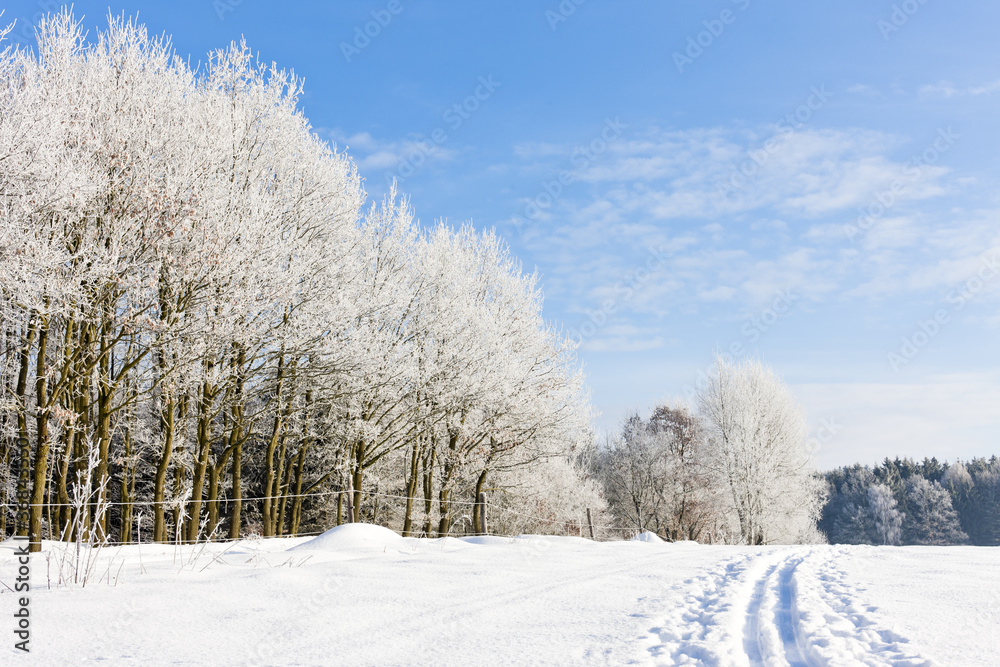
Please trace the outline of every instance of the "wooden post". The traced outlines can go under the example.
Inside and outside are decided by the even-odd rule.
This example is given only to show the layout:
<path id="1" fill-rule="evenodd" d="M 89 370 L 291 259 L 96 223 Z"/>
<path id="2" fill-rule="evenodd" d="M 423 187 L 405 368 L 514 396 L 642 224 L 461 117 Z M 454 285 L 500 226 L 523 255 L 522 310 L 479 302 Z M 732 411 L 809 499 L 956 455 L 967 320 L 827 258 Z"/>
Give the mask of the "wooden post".
<path id="1" fill-rule="evenodd" d="M 480 492 L 478 496 L 478 503 L 479 519 L 481 534 L 486 535 L 488 534 L 486 501 L 484 492 Z"/>
<path id="2" fill-rule="evenodd" d="M 593 524 L 592 519 L 591 510 L 588 506 L 586 513 L 587 513 L 587 521 L 589 530 L 590 538 L 595 541 L 595 538 Z"/>
<path id="3" fill-rule="evenodd" d="M 354 515 L 353 510 L 353 492 L 352 485 L 349 480 L 348 487 L 346 496 L 347 514 L 347 523 L 353 523 L 354 519 L 353 518 Z"/>

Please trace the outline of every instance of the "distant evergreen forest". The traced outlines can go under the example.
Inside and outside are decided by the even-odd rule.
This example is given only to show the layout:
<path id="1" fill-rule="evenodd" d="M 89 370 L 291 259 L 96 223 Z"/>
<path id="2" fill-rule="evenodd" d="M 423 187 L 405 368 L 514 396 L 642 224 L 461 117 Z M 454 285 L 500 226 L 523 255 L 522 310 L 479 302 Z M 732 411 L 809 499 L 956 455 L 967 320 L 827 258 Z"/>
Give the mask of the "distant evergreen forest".
<path id="1" fill-rule="evenodd" d="M 970 545 L 1000 546 L 1000 460 L 995 456 L 990 458 L 975 458 L 967 462 L 943 463 L 934 458 L 916 462 L 910 458 L 887 460 L 874 467 L 858 465 L 842 467 L 824 474 L 829 487 L 829 494 L 818 525 L 832 544 Z"/>

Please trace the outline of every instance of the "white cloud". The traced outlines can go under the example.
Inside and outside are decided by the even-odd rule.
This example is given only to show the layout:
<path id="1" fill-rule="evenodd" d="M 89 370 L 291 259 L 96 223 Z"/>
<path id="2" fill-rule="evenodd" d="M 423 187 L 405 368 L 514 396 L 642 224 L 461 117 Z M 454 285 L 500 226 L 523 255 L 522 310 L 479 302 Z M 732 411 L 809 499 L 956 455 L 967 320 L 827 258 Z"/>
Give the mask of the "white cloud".
<path id="1" fill-rule="evenodd" d="M 779 129 L 775 127 L 741 136 L 718 129 L 668 132 L 653 130 L 640 139 L 612 143 L 607 154 L 582 171 L 578 179 L 606 189 L 605 198 L 623 212 L 641 211 L 659 220 L 696 217 L 711 218 L 773 208 L 789 215 L 816 217 L 860 205 L 868 205 L 879 189 L 903 178 L 909 186 L 898 198 L 908 200 L 927 198 L 941 193 L 935 182 L 948 172 L 943 166 L 925 166 L 916 177 L 908 175 L 908 163 L 890 158 L 889 153 L 903 144 L 901 138 L 864 130 Z"/>
<path id="2" fill-rule="evenodd" d="M 429 138 L 418 135 L 414 135 L 398 140 L 384 140 L 375 138 L 368 132 L 360 132 L 348 136 L 336 129 L 319 128 L 317 132 L 328 137 L 348 152 L 355 161 L 361 174 L 381 180 L 382 174 L 377 172 L 388 172 L 395 175 L 401 180 L 411 173 L 407 170 L 400 174 L 395 173 L 406 163 L 418 170 L 431 163 L 440 163 L 452 160 L 460 154 L 457 149 L 436 143 Z"/>
<path id="3" fill-rule="evenodd" d="M 700 292 L 699 296 L 702 300 L 709 301 L 729 301 L 738 293 L 734 288 L 720 285 L 712 289 Z"/>
<path id="4" fill-rule="evenodd" d="M 946 99 L 954 97 L 969 96 L 978 96 L 991 94 L 1000 90 L 1000 80 L 995 81 L 976 86 L 961 86 L 949 81 L 943 80 L 935 84 L 928 84 L 921 86 L 918 90 L 918 95 L 923 98 L 930 99 Z"/>
<path id="5" fill-rule="evenodd" d="M 637 249 L 673 245 L 664 269 L 655 272 L 622 307 L 623 313 L 665 313 L 683 304 L 697 308 L 714 302 L 732 301 L 741 312 L 752 312 L 792 285 L 803 299 L 820 301 L 837 293 L 852 298 L 869 298 L 908 289 L 928 289 L 906 278 L 915 247 L 925 255 L 961 256 L 983 236 L 958 231 L 967 221 L 944 221 L 913 205 L 952 192 L 949 169 L 937 164 L 918 167 L 896 154 L 923 153 L 924 144 L 908 151 L 902 138 L 873 131 L 816 129 L 785 131 L 767 127 L 751 132 L 734 132 L 716 128 L 681 132 L 650 129 L 638 137 L 609 143 L 609 150 L 579 175 L 585 186 L 566 191 L 538 215 L 521 241 L 546 257 L 547 274 L 565 277 L 555 282 L 546 277 L 546 289 L 568 299 L 570 310 L 595 309 L 624 277 L 645 260 Z M 844 230 L 893 183 L 898 184 L 886 216 L 879 218 L 851 244 Z M 742 164 L 756 156 L 754 175 L 722 198 L 719 191 Z M 525 155 L 557 154 L 552 170 L 563 168 L 565 152 L 547 144 L 536 150 L 524 145 L 518 150 Z M 960 248 L 944 248 L 944 238 L 968 239 Z"/>

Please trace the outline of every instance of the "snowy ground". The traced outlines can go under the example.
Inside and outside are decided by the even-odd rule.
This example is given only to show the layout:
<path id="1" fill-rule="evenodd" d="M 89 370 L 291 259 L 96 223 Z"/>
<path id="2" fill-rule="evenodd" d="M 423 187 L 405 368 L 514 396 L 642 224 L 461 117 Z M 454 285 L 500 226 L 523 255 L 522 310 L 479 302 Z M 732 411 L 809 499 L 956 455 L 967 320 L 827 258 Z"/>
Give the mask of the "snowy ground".
<path id="1" fill-rule="evenodd" d="M 46 588 L 47 576 L 55 577 L 56 564 L 38 555 L 32 565 L 31 655 L 13 649 L 15 595 L 0 585 L 0 665 L 124 664 L 161 665 L 528 665 L 535 664 L 880 665 L 995 665 L 1000 649 L 1000 549 L 963 548 L 782 547 L 757 549 L 648 541 L 596 543 L 576 538 L 525 537 L 521 538 L 406 539 L 374 526 L 344 526 L 316 539 L 284 539 L 182 548 L 148 546 L 106 550 L 96 573 L 104 579 L 86 586 Z M 16 566 L 10 541 L 0 544 L 0 582 L 13 587 Z"/>

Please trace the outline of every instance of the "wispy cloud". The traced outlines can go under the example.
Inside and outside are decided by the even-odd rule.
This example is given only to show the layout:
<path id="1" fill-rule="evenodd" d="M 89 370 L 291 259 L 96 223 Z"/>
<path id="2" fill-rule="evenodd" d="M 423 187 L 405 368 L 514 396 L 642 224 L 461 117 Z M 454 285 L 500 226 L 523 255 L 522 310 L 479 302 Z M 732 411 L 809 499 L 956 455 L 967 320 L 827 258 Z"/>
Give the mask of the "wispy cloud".
<path id="1" fill-rule="evenodd" d="M 528 228 L 516 231 L 520 250 L 544 255 L 546 296 L 557 298 L 569 328 L 581 326 L 610 299 L 616 304 L 608 325 L 582 342 L 588 352 L 623 352 L 659 349 L 667 343 L 655 322 L 676 313 L 698 313 L 737 321 L 755 313 L 782 291 L 791 289 L 805 302 L 876 300 L 892 296 L 922 294 L 933 300 L 974 265 L 984 248 L 1000 247 L 997 211 L 963 211 L 946 197 L 962 191 L 964 182 L 942 160 L 913 169 L 927 141 L 868 130 L 805 128 L 794 131 L 767 125 L 749 129 L 708 128 L 680 131 L 653 127 L 637 130 L 608 143 L 605 153 L 575 172 L 576 180 L 541 210 Z M 547 142 L 518 144 L 504 171 L 524 179 L 549 179 L 571 163 L 576 146 Z M 346 136 L 330 133 L 358 159 L 360 169 L 378 173 L 393 169 L 419 139 L 383 140 L 364 132 Z M 888 212 L 852 244 L 842 232 L 891 182 L 907 180 Z M 647 277 L 640 275 L 650 248 L 660 248 L 666 258 L 664 266 Z M 729 179 L 767 145 L 767 155 L 735 189 Z M 454 160 L 459 151 L 442 147 L 434 160 Z"/>
<path id="2" fill-rule="evenodd" d="M 954 97 L 975 96 L 989 95 L 1000 90 L 1000 80 L 995 81 L 980 85 L 964 86 L 949 81 L 943 80 L 937 83 L 924 85 L 918 89 L 919 96 L 926 99 L 945 99 Z"/>
<path id="3" fill-rule="evenodd" d="M 853 129 L 811 129 L 781 132 L 766 126 L 742 133 L 715 127 L 690 131 L 666 131 L 654 128 L 610 145 L 605 158 L 579 173 L 579 184 L 539 213 L 538 223 L 522 241 L 527 248 L 545 253 L 550 275 L 546 277 L 547 290 L 565 296 L 582 310 L 614 291 L 641 260 L 640 248 L 672 247 L 667 267 L 651 278 L 622 309 L 627 313 L 665 313 L 676 307 L 703 308 L 713 303 L 734 302 L 739 312 L 749 311 L 793 285 L 806 300 L 866 298 L 946 284 L 948 273 L 932 265 L 931 257 L 964 258 L 984 239 L 986 225 L 973 232 L 960 212 L 927 208 L 926 201 L 945 196 L 957 188 L 944 164 L 914 166 L 922 149 L 896 135 Z M 845 239 L 843 229 L 881 190 L 902 179 L 907 185 L 896 193 L 891 211 L 854 246 Z M 768 157 L 739 188 L 720 194 L 720 185 L 769 138 Z M 531 160 L 533 173 L 548 155 L 557 163 L 570 147 L 520 145 L 517 154 Z M 917 266 L 930 267 L 919 282 L 907 277 Z M 962 244 L 943 246 L 945 238 L 965 238 Z"/>
<path id="4" fill-rule="evenodd" d="M 321 128 L 317 130 L 321 136 L 326 136 L 351 154 L 362 174 L 371 177 L 381 177 L 381 172 L 394 170 L 404 160 L 413 160 L 413 156 L 418 156 L 422 164 L 433 162 L 442 163 L 455 159 L 460 153 L 457 149 L 436 144 L 421 135 L 413 135 L 402 139 L 392 140 L 379 139 L 367 132 L 363 132 L 347 135 L 336 129 Z"/>

